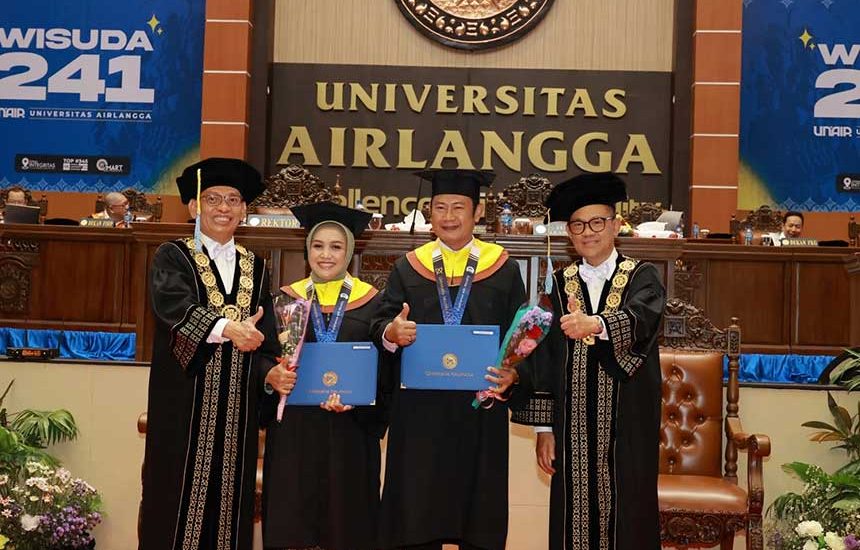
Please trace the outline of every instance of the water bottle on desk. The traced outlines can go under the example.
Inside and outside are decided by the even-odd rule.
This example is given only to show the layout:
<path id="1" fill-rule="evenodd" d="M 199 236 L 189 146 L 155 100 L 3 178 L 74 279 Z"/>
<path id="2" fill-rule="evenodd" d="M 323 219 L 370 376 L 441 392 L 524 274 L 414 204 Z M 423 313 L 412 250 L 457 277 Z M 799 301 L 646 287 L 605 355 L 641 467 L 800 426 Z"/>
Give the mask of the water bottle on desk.
<path id="1" fill-rule="evenodd" d="M 747 226 L 744 231 L 744 244 L 746 245 L 750 245 L 752 244 L 753 236 L 753 231 L 751 227 L 752 226 Z"/>
<path id="2" fill-rule="evenodd" d="M 131 224 L 133 220 L 133 215 L 130 209 L 131 208 L 127 208 L 124 214 L 123 218 L 126 229 L 127 228 L 131 227 Z"/>
<path id="3" fill-rule="evenodd" d="M 699 225 L 695 222 L 694 221 L 692 228 L 692 238 L 695 239 L 699 239 L 700 237 L 700 230 Z"/>
<path id="4" fill-rule="evenodd" d="M 506 234 L 511 234 L 512 230 L 513 222 L 513 215 L 511 210 L 508 204 L 506 202 L 500 215 L 500 219 L 501 233 Z"/>
<path id="5" fill-rule="evenodd" d="M 675 232 L 676 236 L 680 239 L 684 238 L 683 230 L 681 226 L 682 225 L 676 225 Z"/>

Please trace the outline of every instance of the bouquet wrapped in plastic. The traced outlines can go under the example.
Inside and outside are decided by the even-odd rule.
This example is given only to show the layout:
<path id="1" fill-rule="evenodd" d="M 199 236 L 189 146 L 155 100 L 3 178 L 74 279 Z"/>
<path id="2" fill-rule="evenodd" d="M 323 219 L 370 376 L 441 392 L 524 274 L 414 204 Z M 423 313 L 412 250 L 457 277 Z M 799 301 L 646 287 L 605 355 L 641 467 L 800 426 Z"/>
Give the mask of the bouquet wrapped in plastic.
<path id="1" fill-rule="evenodd" d="M 286 370 L 295 371 L 298 367 L 298 363 L 307 328 L 308 321 L 310 317 L 311 301 L 291 297 L 283 293 L 274 297 L 273 304 L 278 324 L 278 339 L 281 346 L 282 355 L 279 359 L 285 366 Z M 277 420 L 281 422 L 286 404 L 286 395 L 282 395 L 277 408 Z"/>
<path id="2" fill-rule="evenodd" d="M 542 295 L 539 300 L 527 302 L 519 307 L 502 342 L 496 364 L 496 368 L 513 368 L 531 354 L 549 331 L 553 318 L 552 306 L 546 295 Z M 492 390 L 483 390 L 477 393 L 471 405 L 476 409 L 480 406 L 486 408 L 491 407 L 496 399 L 504 402 L 505 398 Z"/>

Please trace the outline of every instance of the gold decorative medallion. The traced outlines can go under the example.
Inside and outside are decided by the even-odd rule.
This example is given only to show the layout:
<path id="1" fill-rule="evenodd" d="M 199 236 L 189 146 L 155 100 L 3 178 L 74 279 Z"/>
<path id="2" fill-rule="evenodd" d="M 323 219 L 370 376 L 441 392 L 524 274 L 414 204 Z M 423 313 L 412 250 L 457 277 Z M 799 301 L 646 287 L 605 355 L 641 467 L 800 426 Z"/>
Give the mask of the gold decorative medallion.
<path id="1" fill-rule="evenodd" d="M 210 304 L 216 307 L 220 307 L 220 306 L 224 305 L 224 298 L 223 294 L 219 291 L 215 290 L 209 296 L 209 300 Z"/>
<path id="2" fill-rule="evenodd" d="M 330 387 L 336 385 L 338 381 L 338 375 L 333 371 L 328 371 L 323 374 L 322 381 L 325 386 Z"/>
<path id="3" fill-rule="evenodd" d="M 450 370 L 456 368 L 458 364 L 458 358 L 454 353 L 448 353 L 442 356 L 442 366 L 446 369 Z"/>
<path id="4" fill-rule="evenodd" d="M 205 286 L 209 287 L 216 285 L 216 278 L 213 272 L 205 272 L 201 275 L 201 279 Z"/>
<path id="5" fill-rule="evenodd" d="M 616 293 L 610 293 L 606 299 L 606 305 L 613 308 L 617 308 L 621 303 L 621 299 L 620 294 Z"/>
<path id="6" fill-rule="evenodd" d="M 492 48 L 517 40 L 533 29 L 552 7 L 554 0 L 395 0 L 403 15 L 424 35 L 447 46 L 460 49 L 473 50 Z"/>
<path id="7" fill-rule="evenodd" d="M 242 292 L 240 291 L 237 295 L 236 301 L 237 305 L 243 308 L 250 306 L 251 302 L 251 295 L 246 292 Z"/>
<path id="8" fill-rule="evenodd" d="M 628 271 L 632 270 L 635 266 L 636 264 L 633 260 L 626 259 L 620 263 L 619 267 L 621 270 Z"/>
<path id="9" fill-rule="evenodd" d="M 621 288 L 625 287 L 628 281 L 628 276 L 622 273 L 620 273 L 614 277 L 612 281 L 612 287 L 617 288 Z"/>
<path id="10" fill-rule="evenodd" d="M 226 318 L 232 321 L 240 321 L 241 312 L 239 308 L 235 305 L 226 305 L 222 310 L 222 315 Z"/>
<path id="11" fill-rule="evenodd" d="M 201 267 L 209 266 L 209 258 L 205 253 L 201 252 L 195 252 L 194 255 L 194 259 L 196 264 Z"/>
<path id="12" fill-rule="evenodd" d="M 252 289 L 253 287 L 253 282 L 252 278 L 248 276 L 242 275 L 239 280 L 240 287 L 243 289 Z"/>

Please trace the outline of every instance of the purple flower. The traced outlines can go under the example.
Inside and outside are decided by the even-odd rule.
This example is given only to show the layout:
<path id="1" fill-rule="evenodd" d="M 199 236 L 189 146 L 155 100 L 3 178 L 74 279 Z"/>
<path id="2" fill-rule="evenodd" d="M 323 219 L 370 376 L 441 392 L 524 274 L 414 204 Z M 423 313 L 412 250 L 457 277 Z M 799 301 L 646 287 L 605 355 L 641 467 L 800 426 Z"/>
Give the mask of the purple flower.
<path id="1" fill-rule="evenodd" d="M 850 534 L 844 538 L 845 550 L 856 550 L 860 549 L 860 541 L 854 534 Z"/>

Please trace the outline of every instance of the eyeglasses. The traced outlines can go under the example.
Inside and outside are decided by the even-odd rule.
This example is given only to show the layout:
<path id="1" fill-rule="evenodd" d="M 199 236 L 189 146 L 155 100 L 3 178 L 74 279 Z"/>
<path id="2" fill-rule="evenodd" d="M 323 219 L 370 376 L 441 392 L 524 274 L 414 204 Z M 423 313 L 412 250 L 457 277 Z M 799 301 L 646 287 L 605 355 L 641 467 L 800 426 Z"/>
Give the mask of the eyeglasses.
<path id="1" fill-rule="evenodd" d="M 215 193 L 208 193 L 201 196 L 202 201 L 207 205 L 211 207 L 219 207 L 225 201 L 230 208 L 237 208 L 242 204 L 243 200 L 242 196 L 238 195 L 226 195 L 226 196 Z"/>
<path id="2" fill-rule="evenodd" d="M 121 209 L 124 210 L 128 209 L 129 205 L 129 201 L 128 203 L 127 201 L 122 203 L 110 205 L 107 207 L 112 210 L 117 210 Z"/>
<path id="3" fill-rule="evenodd" d="M 607 217 L 595 217 L 585 222 L 578 220 L 569 221 L 567 224 L 568 229 L 571 234 L 577 235 L 582 234 L 585 230 L 586 224 L 593 232 L 597 233 L 601 232 L 606 228 L 606 223 L 614 219 L 614 216 L 609 216 Z"/>

